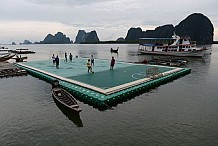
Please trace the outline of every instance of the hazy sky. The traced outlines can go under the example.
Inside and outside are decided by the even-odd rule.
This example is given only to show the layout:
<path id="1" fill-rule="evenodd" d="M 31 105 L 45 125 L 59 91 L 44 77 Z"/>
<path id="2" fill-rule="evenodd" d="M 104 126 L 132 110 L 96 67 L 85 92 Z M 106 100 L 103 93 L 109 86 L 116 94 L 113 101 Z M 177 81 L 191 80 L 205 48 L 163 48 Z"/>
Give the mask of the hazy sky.
<path id="1" fill-rule="evenodd" d="M 69 36 L 71 40 L 75 41 L 78 30 L 82 29 L 88 32 L 92 30 L 96 30 L 100 40 L 115 40 L 120 37 L 125 37 L 129 28 L 132 27 L 140 27 L 144 30 L 153 29 L 158 26 L 169 24 L 177 25 L 182 20 L 192 13 L 201 13 L 208 17 L 213 23 L 215 30 L 215 40 L 218 40 L 218 0 L 0 0 L 0 43 L 11 43 L 12 41 L 19 43 L 27 39 L 33 42 L 43 40 L 48 33 L 54 34 L 60 31 Z"/>

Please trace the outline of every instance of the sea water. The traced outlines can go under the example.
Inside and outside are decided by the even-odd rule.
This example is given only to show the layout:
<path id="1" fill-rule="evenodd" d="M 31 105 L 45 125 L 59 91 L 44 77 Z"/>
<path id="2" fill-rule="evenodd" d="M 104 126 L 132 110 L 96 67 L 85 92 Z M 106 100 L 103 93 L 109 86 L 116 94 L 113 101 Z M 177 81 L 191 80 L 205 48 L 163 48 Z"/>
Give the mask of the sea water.
<path id="1" fill-rule="evenodd" d="M 89 105 L 79 101 L 79 105 L 83 110 L 79 115 L 75 115 L 65 110 L 55 103 L 51 94 L 51 84 L 30 75 L 22 77 L 6 78 L 0 79 L 0 146 L 17 145 L 27 146 L 34 145 L 44 146 L 51 145 L 63 146 L 72 145 L 77 146 L 86 145 L 168 145 L 218 145 L 218 58 L 218 45 L 207 46 L 212 49 L 212 54 L 203 58 L 188 58 L 188 63 L 185 67 L 191 68 L 192 72 L 188 75 L 158 87 L 117 105 L 105 111 L 101 111 Z M 110 59 L 113 55 L 117 61 L 133 62 L 137 62 L 152 58 L 156 56 L 137 55 L 138 44 L 122 44 L 104 45 L 98 44 L 90 45 L 86 44 L 82 45 L 71 44 L 69 45 L 39 45 L 5 46 L 10 49 L 27 48 L 37 53 L 33 54 L 21 55 L 28 57 L 27 61 L 46 60 L 51 59 L 53 54 L 57 55 L 61 58 L 64 58 L 64 52 L 72 53 L 74 57 L 90 57 L 94 54 L 94 58 L 105 59 Z M 119 47 L 118 54 L 110 52 L 110 48 L 116 48 Z M 60 65 L 65 62 L 60 62 Z"/>

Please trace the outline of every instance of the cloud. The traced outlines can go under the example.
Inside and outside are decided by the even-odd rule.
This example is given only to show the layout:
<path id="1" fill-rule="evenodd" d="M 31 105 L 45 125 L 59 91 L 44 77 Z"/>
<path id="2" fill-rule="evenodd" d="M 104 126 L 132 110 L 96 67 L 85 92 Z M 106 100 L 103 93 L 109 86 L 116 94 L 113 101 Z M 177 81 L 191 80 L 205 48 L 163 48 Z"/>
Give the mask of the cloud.
<path id="1" fill-rule="evenodd" d="M 144 25 L 150 25 L 157 26 L 163 23 L 162 22 L 161 20 L 146 20 L 141 23 Z"/>
<path id="2" fill-rule="evenodd" d="M 5 22 L 0 22 L 1 33 L 0 36 L 0 40 L 5 40 L 0 43 L 11 43 L 11 41 L 17 42 L 18 43 L 23 42 L 24 39 L 27 39 L 34 42 L 36 41 L 40 41 L 44 39 L 46 35 L 50 33 L 53 34 L 58 33 L 56 32 L 61 31 L 63 32 L 72 39 L 74 39 L 74 36 L 72 35 L 73 31 L 72 28 L 66 25 L 61 24 L 61 23 L 34 21 L 15 21 L 17 22 L 11 21 L 3 21 Z"/>
<path id="3" fill-rule="evenodd" d="M 109 1 L 114 1 L 112 0 L 25 0 L 27 1 L 35 4 L 42 5 L 47 5 L 52 6 L 50 5 L 58 6 L 56 5 L 61 6 L 59 5 L 72 7 L 79 6 L 92 4 L 95 3 L 93 4 L 99 3 L 103 3 Z M 117 0 L 113 0 L 115 1 Z"/>
<path id="4" fill-rule="evenodd" d="M 121 36 L 125 37 L 127 32 L 130 27 L 140 27 L 144 30 L 167 24 L 177 25 L 182 20 L 192 13 L 197 12 L 202 13 L 210 18 L 213 24 L 217 27 L 218 14 L 218 9 L 216 8 L 218 4 L 218 0 L 207 0 L 209 1 L 201 0 L 176 0 L 172 1 L 168 0 L 120 0 L 18 0 L 11 0 L 3 1 L 0 1 L 1 8 L 0 11 L 0 22 L 8 26 L 8 31 L 10 32 L 10 27 L 15 30 L 17 24 L 17 30 L 25 30 L 21 26 L 26 27 L 25 31 L 32 32 L 36 40 L 43 38 L 45 33 L 64 30 L 66 34 L 71 34 L 73 41 L 79 29 L 83 29 L 87 31 L 96 30 L 102 40 L 108 39 L 109 36 L 112 39 L 116 39 Z M 4 37 L 1 32 L 0 36 L 3 40 L 15 37 L 23 41 L 23 34 L 13 34 L 13 36 Z M 45 32 L 41 33 L 36 32 L 35 25 L 39 25 L 41 30 Z M 43 24 L 44 26 L 47 29 L 43 29 Z M 4 30 L 5 34 L 7 30 Z M 28 24 L 28 27 L 25 26 Z"/>

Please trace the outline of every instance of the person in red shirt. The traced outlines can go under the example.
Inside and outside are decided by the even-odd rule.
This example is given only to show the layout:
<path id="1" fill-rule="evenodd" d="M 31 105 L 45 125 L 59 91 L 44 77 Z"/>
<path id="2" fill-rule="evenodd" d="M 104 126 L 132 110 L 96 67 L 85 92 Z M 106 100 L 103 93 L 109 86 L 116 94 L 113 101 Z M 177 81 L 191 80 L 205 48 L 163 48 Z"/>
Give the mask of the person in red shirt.
<path id="1" fill-rule="evenodd" d="M 113 70 L 115 64 L 115 60 L 113 56 L 112 57 L 110 65 L 110 70 Z"/>

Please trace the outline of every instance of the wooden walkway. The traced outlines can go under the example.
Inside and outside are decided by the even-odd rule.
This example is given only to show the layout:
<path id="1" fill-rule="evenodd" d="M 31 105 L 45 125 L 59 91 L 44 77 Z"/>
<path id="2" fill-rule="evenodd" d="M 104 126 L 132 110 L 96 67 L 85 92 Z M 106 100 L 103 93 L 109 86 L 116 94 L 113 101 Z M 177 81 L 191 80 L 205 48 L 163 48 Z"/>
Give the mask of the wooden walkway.
<path id="1" fill-rule="evenodd" d="M 0 78 L 8 77 L 12 77 L 19 76 L 27 75 L 27 72 L 16 66 L 12 63 L 4 62 L 0 62 Z"/>

